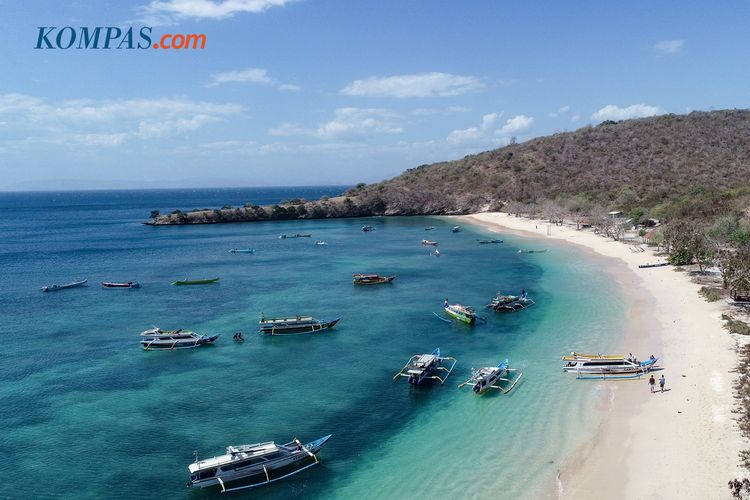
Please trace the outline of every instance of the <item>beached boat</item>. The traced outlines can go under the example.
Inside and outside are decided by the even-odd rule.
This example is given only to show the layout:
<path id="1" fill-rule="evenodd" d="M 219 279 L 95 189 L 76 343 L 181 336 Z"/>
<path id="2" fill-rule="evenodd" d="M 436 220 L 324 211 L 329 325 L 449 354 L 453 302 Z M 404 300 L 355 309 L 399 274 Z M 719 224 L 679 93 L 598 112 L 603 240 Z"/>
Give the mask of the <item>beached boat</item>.
<path id="1" fill-rule="evenodd" d="M 542 253 L 546 253 L 547 251 L 547 249 L 536 250 L 520 249 L 518 251 L 519 254 L 529 254 Z"/>
<path id="2" fill-rule="evenodd" d="M 656 367 L 659 358 L 652 356 L 643 362 L 634 357 L 595 355 L 583 355 L 573 352 L 571 356 L 563 356 L 563 371 L 577 373 L 577 378 L 584 379 L 602 379 L 611 378 L 615 379 L 630 378 L 636 378 L 650 371 Z"/>
<path id="3" fill-rule="evenodd" d="M 397 276 L 382 276 L 375 274 L 359 274 L 353 274 L 353 283 L 359 285 L 371 285 L 391 283 Z"/>
<path id="4" fill-rule="evenodd" d="M 425 227 L 424 230 L 427 231 L 433 230 L 436 228 L 433 226 L 428 226 L 430 227 Z"/>
<path id="5" fill-rule="evenodd" d="M 442 357 L 440 348 L 436 348 L 431 354 L 421 354 L 412 356 L 407 364 L 397 373 L 393 377 L 394 382 L 398 377 L 407 377 L 410 384 L 415 385 L 419 385 L 424 382 L 432 380 L 439 380 L 442 385 L 450 374 L 457 361 L 454 357 Z"/>
<path id="6" fill-rule="evenodd" d="M 259 333 L 269 335 L 289 335 L 313 333 L 332 328 L 339 322 L 341 318 L 337 318 L 330 321 L 317 320 L 311 316 L 301 316 L 274 318 L 267 318 L 261 314 L 259 325 Z"/>
<path id="7" fill-rule="evenodd" d="M 438 244 L 438 242 L 424 239 L 420 243 L 424 246 L 437 246 Z"/>
<path id="8" fill-rule="evenodd" d="M 192 331 L 179 329 L 177 330 L 161 330 L 158 326 L 140 333 L 141 339 L 140 343 L 144 350 L 172 350 L 193 348 L 205 345 L 211 344 L 218 339 L 219 335 L 215 335 L 211 336 L 199 334 Z"/>
<path id="9" fill-rule="evenodd" d="M 315 243 L 315 245 L 322 246 L 327 246 L 328 244 L 327 242 L 320 240 L 316 240 Z"/>
<path id="10" fill-rule="evenodd" d="M 104 288 L 139 288 L 140 284 L 138 282 L 134 282 L 102 282 L 101 285 Z"/>
<path id="11" fill-rule="evenodd" d="M 509 363 L 507 358 L 495 367 L 484 367 L 472 371 L 472 376 L 467 380 L 457 386 L 460 388 L 470 384 L 474 393 L 479 394 L 483 394 L 491 389 L 496 389 L 501 391 L 506 394 L 512 390 L 518 382 L 522 376 L 521 370 L 509 368 Z M 507 387 L 503 387 L 501 383 L 511 384 Z"/>
<path id="12" fill-rule="evenodd" d="M 258 487 L 289 477 L 319 463 L 316 455 L 333 435 L 328 435 L 304 445 L 296 438 L 284 445 L 271 442 L 226 447 L 226 454 L 202 460 L 195 454 L 196 461 L 188 466 L 190 474 L 189 487 L 219 487 L 222 493 Z"/>
<path id="13" fill-rule="evenodd" d="M 217 277 L 213 278 L 194 280 L 189 280 L 189 279 L 174 281 L 170 284 L 177 286 L 186 285 L 197 285 L 210 284 L 218 282 L 221 278 Z"/>
<path id="14" fill-rule="evenodd" d="M 535 302 L 523 293 L 519 296 L 511 295 L 502 295 L 498 292 L 496 295 L 486 307 L 491 308 L 497 312 L 513 312 L 533 306 Z"/>
<path id="15" fill-rule="evenodd" d="M 372 226 L 370 225 L 366 225 L 361 228 L 361 230 L 364 232 L 370 232 L 375 230 L 376 229 Z"/>
<path id="16" fill-rule="evenodd" d="M 454 233 L 460 232 L 461 230 L 460 226 L 455 226 L 450 230 Z"/>
<path id="17" fill-rule="evenodd" d="M 60 285 L 56 284 L 41 287 L 41 291 L 46 292 L 57 291 L 65 289 L 80 287 L 87 285 L 87 279 L 79 281 Z"/>
<path id="18" fill-rule="evenodd" d="M 252 254 L 256 252 L 256 248 L 251 248 L 241 249 L 235 248 L 229 250 L 229 253 L 245 253 Z"/>
<path id="19" fill-rule="evenodd" d="M 451 317 L 458 320 L 471 325 L 475 323 L 476 318 L 476 314 L 473 308 L 469 306 L 465 306 L 458 304 L 451 305 L 444 306 L 444 311 Z"/>
<path id="20" fill-rule="evenodd" d="M 491 240 L 478 240 L 478 243 L 481 244 L 498 244 L 503 243 L 503 240 L 498 239 L 495 239 Z"/>

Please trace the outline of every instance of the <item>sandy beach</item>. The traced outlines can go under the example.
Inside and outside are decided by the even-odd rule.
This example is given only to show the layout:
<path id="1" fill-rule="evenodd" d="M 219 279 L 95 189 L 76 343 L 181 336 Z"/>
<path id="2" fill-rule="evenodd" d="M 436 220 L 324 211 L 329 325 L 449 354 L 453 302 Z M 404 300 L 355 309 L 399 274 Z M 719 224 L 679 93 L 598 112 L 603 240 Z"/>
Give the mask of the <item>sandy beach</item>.
<path id="1" fill-rule="evenodd" d="M 555 496 L 566 499 L 622 498 L 627 499 L 664 498 L 699 499 L 729 497 L 727 481 L 741 475 L 738 455 L 743 443 L 733 416 L 732 371 L 736 365 L 735 342 L 722 326 L 721 314 L 728 306 L 722 301 L 710 303 L 697 294 L 700 286 L 691 282 L 687 273 L 677 272 L 672 266 L 640 269 L 637 265 L 663 262 L 649 249 L 635 254 L 628 245 L 592 233 L 500 213 L 482 213 L 459 217 L 466 222 L 481 225 L 493 231 L 534 237 L 561 244 L 572 244 L 612 259 L 611 275 L 619 281 L 630 297 L 629 319 L 621 346 L 623 353 L 631 352 L 642 358 L 653 353 L 660 357 L 664 369 L 655 375 L 665 374 L 667 392 L 651 394 L 645 377 L 639 380 L 595 382 L 598 402 L 604 417 L 593 441 L 584 444 L 561 468 Z"/>

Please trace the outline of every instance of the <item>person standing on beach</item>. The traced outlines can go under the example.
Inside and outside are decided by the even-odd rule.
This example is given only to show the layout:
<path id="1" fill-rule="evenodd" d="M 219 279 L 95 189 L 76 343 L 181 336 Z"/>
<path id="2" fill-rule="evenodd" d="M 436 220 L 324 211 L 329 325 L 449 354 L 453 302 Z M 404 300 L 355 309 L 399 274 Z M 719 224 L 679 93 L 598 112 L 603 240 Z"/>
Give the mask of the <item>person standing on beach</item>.
<path id="1" fill-rule="evenodd" d="M 665 378 L 663 374 L 662 374 L 659 380 L 659 383 L 662 394 L 664 392 L 665 380 Z"/>
<path id="2" fill-rule="evenodd" d="M 648 381 L 650 388 L 651 393 L 654 393 L 655 381 L 655 379 L 653 375 L 651 375 L 649 381 Z"/>

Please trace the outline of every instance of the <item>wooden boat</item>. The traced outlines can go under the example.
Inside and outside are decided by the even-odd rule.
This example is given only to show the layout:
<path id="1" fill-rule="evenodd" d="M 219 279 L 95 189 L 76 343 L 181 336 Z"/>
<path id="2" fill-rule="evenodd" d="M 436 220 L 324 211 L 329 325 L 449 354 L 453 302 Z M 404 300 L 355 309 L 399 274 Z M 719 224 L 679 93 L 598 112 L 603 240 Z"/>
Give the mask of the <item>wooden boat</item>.
<path id="1" fill-rule="evenodd" d="M 503 240 L 498 239 L 495 239 L 491 240 L 478 240 L 478 243 L 481 244 L 498 244 L 503 243 Z"/>
<path id="2" fill-rule="evenodd" d="M 137 282 L 102 282 L 101 284 L 103 288 L 139 288 L 141 285 Z"/>
<path id="3" fill-rule="evenodd" d="M 486 307 L 491 308 L 497 312 L 514 312 L 533 306 L 535 302 L 523 294 L 519 296 L 511 295 L 502 295 L 498 292 L 497 294 Z"/>
<path id="4" fill-rule="evenodd" d="M 229 253 L 243 253 L 252 254 L 256 252 L 256 248 L 251 248 L 241 249 L 235 248 L 229 250 Z"/>
<path id="5" fill-rule="evenodd" d="M 430 227 L 425 227 L 424 230 L 427 231 L 433 230 L 436 228 L 433 226 L 428 226 Z"/>
<path id="6" fill-rule="evenodd" d="M 450 374 L 457 361 L 454 357 L 442 357 L 440 348 L 436 348 L 431 354 L 421 354 L 412 356 L 405 366 L 397 373 L 393 377 L 394 382 L 398 377 L 407 377 L 410 384 L 415 385 L 419 385 L 426 381 L 439 380 L 442 385 Z M 437 374 L 444 374 L 442 377 Z"/>
<path id="7" fill-rule="evenodd" d="M 330 321 L 317 320 L 311 316 L 300 316 L 276 318 L 267 318 L 262 315 L 259 322 L 260 328 L 259 333 L 269 335 L 291 335 L 313 333 L 332 328 L 340 321 L 340 317 Z"/>
<path id="8" fill-rule="evenodd" d="M 424 246 L 437 246 L 439 242 L 423 239 L 421 243 Z"/>
<path id="9" fill-rule="evenodd" d="M 667 262 L 663 262 L 665 263 L 646 264 L 638 265 L 638 268 L 652 268 L 659 267 L 667 266 L 671 265 Z"/>
<path id="10" fill-rule="evenodd" d="M 382 276 L 375 274 L 353 274 L 353 283 L 359 285 L 371 285 L 391 283 L 397 276 Z"/>
<path id="11" fill-rule="evenodd" d="M 518 382 L 522 376 L 521 370 L 509 368 L 508 359 L 506 359 L 494 367 L 484 367 L 472 371 L 472 376 L 457 387 L 461 388 L 467 385 L 472 385 L 472 389 L 475 394 L 483 394 L 492 389 L 496 389 L 501 391 L 506 394 L 512 390 Z M 500 386 L 504 382 L 511 385 L 507 388 Z M 518 373 L 513 379 L 508 378 Z"/>
<path id="12" fill-rule="evenodd" d="M 172 350 L 193 348 L 211 344 L 218 339 L 219 335 L 208 336 L 199 334 L 188 330 L 163 330 L 157 327 L 141 332 L 141 339 L 140 343 L 144 350 Z"/>
<path id="13" fill-rule="evenodd" d="M 470 325 L 474 324 L 476 319 L 476 314 L 472 307 L 468 306 L 464 306 L 459 304 L 455 304 L 444 307 L 445 312 L 451 317 L 458 320 Z"/>
<path id="14" fill-rule="evenodd" d="M 547 251 L 547 249 L 535 250 L 519 249 L 518 252 L 520 254 L 529 254 L 542 253 L 546 253 Z"/>
<path id="15" fill-rule="evenodd" d="M 372 226 L 370 225 L 366 225 L 361 228 L 363 232 L 370 232 L 375 230 L 376 229 Z"/>
<path id="16" fill-rule="evenodd" d="M 328 435 L 303 445 L 297 438 L 283 445 L 269 442 L 227 447 L 226 454 L 198 461 L 197 451 L 193 463 L 188 466 L 190 474 L 189 487 L 218 487 L 222 493 L 258 487 L 289 477 L 319 463 L 316 455 L 333 435 Z"/>
<path id="17" fill-rule="evenodd" d="M 57 291 L 61 290 L 66 289 L 85 286 L 87 283 L 87 279 L 83 280 L 60 285 L 56 284 L 41 287 L 41 291 L 46 292 Z"/>
<path id="18" fill-rule="evenodd" d="M 637 378 L 655 368 L 659 359 L 652 355 L 648 360 L 640 361 L 635 357 L 609 356 L 597 355 L 593 357 L 582 356 L 574 354 L 573 356 L 563 356 L 563 371 L 576 373 L 576 378 L 583 379 L 612 379 Z"/>
<path id="19" fill-rule="evenodd" d="M 450 230 L 454 233 L 460 232 L 461 229 L 460 226 L 455 226 Z"/>
<path id="20" fill-rule="evenodd" d="M 184 280 L 174 281 L 170 284 L 177 286 L 186 285 L 197 285 L 210 284 L 218 282 L 221 278 L 217 277 L 213 278 L 194 280 L 190 280 L 186 279 Z"/>

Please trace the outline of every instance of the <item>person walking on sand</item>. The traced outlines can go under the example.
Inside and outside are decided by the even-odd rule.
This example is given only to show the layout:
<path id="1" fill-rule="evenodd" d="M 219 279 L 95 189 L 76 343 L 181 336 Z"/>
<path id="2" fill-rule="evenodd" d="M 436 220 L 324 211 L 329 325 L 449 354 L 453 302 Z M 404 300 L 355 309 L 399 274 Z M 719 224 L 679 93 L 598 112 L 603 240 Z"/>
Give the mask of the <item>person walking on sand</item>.
<path id="1" fill-rule="evenodd" d="M 660 389 L 662 393 L 664 392 L 665 380 L 665 378 L 663 374 L 662 374 L 659 380 Z"/>
<path id="2" fill-rule="evenodd" d="M 655 379 L 653 375 L 651 375 L 649 381 L 648 381 L 650 388 L 650 392 L 653 393 L 654 393 L 655 381 Z"/>

